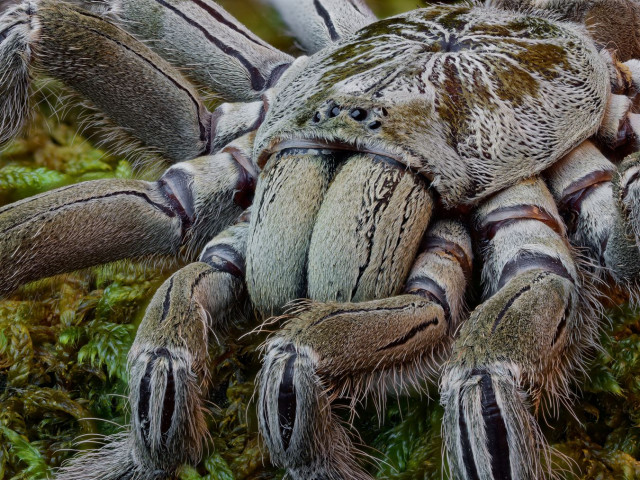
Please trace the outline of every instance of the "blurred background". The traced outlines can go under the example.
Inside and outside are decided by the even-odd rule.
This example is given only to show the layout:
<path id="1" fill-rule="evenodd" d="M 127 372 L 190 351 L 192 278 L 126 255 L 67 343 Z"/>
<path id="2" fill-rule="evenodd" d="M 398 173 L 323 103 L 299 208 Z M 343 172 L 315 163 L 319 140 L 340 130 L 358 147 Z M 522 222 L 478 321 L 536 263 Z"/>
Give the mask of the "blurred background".
<path id="1" fill-rule="evenodd" d="M 179 266 L 174 262 L 120 262 L 30 284 L 0 303 L 0 480 L 50 479 L 54 469 L 77 450 L 85 450 L 99 445 L 103 436 L 117 432 L 127 423 L 126 386 L 126 356 L 149 298 L 165 278 Z M 579 379 L 575 392 L 580 392 L 574 416 L 561 410 L 559 420 L 540 421 L 549 441 L 555 448 L 554 460 L 566 479 L 613 480 L 640 479 L 640 325 L 637 312 L 624 303 L 603 315 L 602 351 L 594 353 L 588 378 Z M 78 119 L 84 112 L 78 107 L 63 109 L 58 101 L 61 89 L 54 83 L 36 83 L 38 109 L 25 133 L 0 153 L 0 206 L 48 190 L 81 181 L 114 178 L 133 178 L 142 175 L 126 159 L 115 157 L 100 149 L 78 131 Z M 255 350 L 262 338 L 236 340 L 244 330 L 240 327 L 220 350 L 212 352 L 210 367 L 215 383 L 209 405 L 211 441 L 201 465 L 182 469 L 181 480 L 215 480 L 280 479 L 284 473 L 268 466 L 267 452 L 260 446 L 251 398 L 259 360 Z M 390 401 L 380 423 L 373 406 L 364 406 L 355 425 L 370 456 L 369 469 L 376 478 L 395 480 L 441 480 L 446 473 L 441 456 L 441 412 L 436 389 L 431 388 L 431 399 L 408 397 Z M 227 9 L 266 41 L 294 55 L 301 54 L 273 10 L 258 0 L 218 0 Z M 379 16 L 384 17 L 426 5 L 416 0 L 367 0 Z M 14 1 L 0 0 L 0 12 Z"/>

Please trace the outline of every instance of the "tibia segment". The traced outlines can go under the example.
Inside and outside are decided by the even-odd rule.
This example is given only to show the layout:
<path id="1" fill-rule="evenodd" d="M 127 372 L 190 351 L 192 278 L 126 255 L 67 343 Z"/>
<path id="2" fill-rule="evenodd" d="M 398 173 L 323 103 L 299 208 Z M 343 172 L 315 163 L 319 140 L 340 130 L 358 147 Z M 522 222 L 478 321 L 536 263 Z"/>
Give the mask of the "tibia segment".
<path id="1" fill-rule="evenodd" d="M 113 465 L 117 460 L 122 462 L 131 476 L 113 477 L 115 480 L 176 478 L 176 470 L 184 462 L 197 463 L 201 456 L 207 433 L 205 398 L 210 381 L 208 366 L 209 348 L 212 342 L 220 342 L 230 323 L 240 315 L 246 292 L 244 285 L 242 268 L 248 223 L 242 222 L 228 229 L 210 243 L 203 254 L 203 261 L 190 264 L 172 275 L 156 292 L 144 316 L 129 355 L 129 401 L 131 408 L 131 428 L 102 449 L 77 457 L 60 473 L 63 480 L 113 478 L 102 469 L 102 465 Z"/>
<path id="2" fill-rule="evenodd" d="M 290 56 L 276 49 L 259 38 L 212 0 L 194 0 L 186 2 L 179 0 L 114 0 L 115 12 L 121 21 L 121 26 L 141 39 L 156 52 L 176 65 L 188 69 L 188 77 L 229 101 L 245 101 L 259 99 L 262 94 L 274 85 L 293 60 Z"/>
<path id="3" fill-rule="evenodd" d="M 344 37 L 378 20 L 363 0 L 268 0 L 279 12 L 288 26 L 305 49 L 310 53 L 314 53 Z"/>
<path id="4" fill-rule="evenodd" d="M 12 125 L 0 139 L 4 141 L 12 136 L 25 116 L 28 70 L 41 72 L 59 80 L 88 99 L 97 109 L 105 114 L 108 126 L 115 126 L 116 139 L 134 138 L 137 143 L 173 162 L 193 159 L 210 151 L 211 115 L 204 106 L 195 90 L 177 70 L 143 44 L 117 26 L 98 16 L 64 2 L 42 0 L 25 3 L 0 18 L 0 74 L 0 99 L 0 124 Z"/>
<path id="5" fill-rule="evenodd" d="M 157 183 L 132 180 L 103 180 L 81 183 L 41 194 L 0 208 L 0 261 L 3 267 L 0 274 L 0 294 L 6 294 L 22 284 L 41 278 L 125 258 L 133 258 L 149 255 L 184 255 L 192 258 L 205 242 L 235 220 L 246 207 L 252 195 L 255 180 L 234 157 L 243 155 L 239 147 L 231 153 L 224 152 L 212 157 L 205 157 L 173 166 Z"/>
<path id="6" fill-rule="evenodd" d="M 378 409 L 383 407 L 388 390 L 398 392 L 411 388 L 421 388 L 426 378 L 433 374 L 450 341 L 449 326 L 442 305 L 416 293 L 360 303 L 303 303 L 290 313 L 291 319 L 279 333 L 267 342 L 264 365 L 259 378 L 259 398 L 258 402 L 260 429 L 275 464 L 286 467 L 291 478 L 297 480 L 317 480 L 370 479 L 356 463 L 356 451 L 347 432 L 332 410 L 332 401 L 338 398 L 349 398 L 353 407 L 368 393 L 372 392 Z"/>
<path id="7" fill-rule="evenodd" d="M 592 306 L 588 286 L 583 284 L 572 254 L 563 223 L 551 194 L 542 179 L 532 179 L 523 182 L 495 196 L 478 208 L 475 216 L 484 256 L 483 279 L 487 287 L 485 293 L 487 300 L 474 310 L 470 318 L 463 326 L 455 347 L 467 366 L 482 368 L 490 363 L 508 358 L 516 364 L 523 375 L 523 381 L 537 395 L 536 401 L 541 401 L 543 391 L 558 399 L 569 395 L 568 379 L 573 368 L 580 367 L 585 348 L 593 344 L 596 325 L 592 316 Z"/>
<path id="8" fill-rule="evenodd" d="M 484 259 L 483 278 L 487 300 L 475 309 L 461 328 L 441 385 L 442 402 L 445 409 L 445 436 L 448 440 L 447 451 L 455 478 L 466 480 L 539 480 L 550 477 L 550 463 L 543 459 L 547 450 L 540 438 L 538 426 L 526 407 L 528 395 L 536 408 L 555 407 L 570 396 L 569 381 L 572 372 L 581 367 L 585 349 L 593 343 L 596 328 L 590 310 L 590 300 L 583 288 L 554 200 L 542 180 L 533 178 L 495 195 L 476 210 L 474 220 Z"/>

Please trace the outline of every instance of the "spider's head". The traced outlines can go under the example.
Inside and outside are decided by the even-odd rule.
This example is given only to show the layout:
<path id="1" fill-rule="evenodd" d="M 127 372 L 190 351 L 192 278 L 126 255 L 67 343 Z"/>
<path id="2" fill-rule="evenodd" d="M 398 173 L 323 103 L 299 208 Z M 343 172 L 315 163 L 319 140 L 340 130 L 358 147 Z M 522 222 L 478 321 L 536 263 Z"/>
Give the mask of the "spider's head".
<path id="1" fill-rule="evenodd" d="M 323 50 L 314 56 L 301 58 L 287 71 L 271 94 L 269 109 L 256 141 L 258 162 L 263 166 L 272 154 L 285 148 L 308 147 L 371 152 L 389 157 L 419 171 L 423 167 L 422 152 L 413 148 L 417 140 L 420 144 L 425 134 L 437 142 L 443 136 L 437 134 L 437 113 L 435 107 L 435 88 L 421 76 L 425 69 L 425 54 L 431 50 L 425 43 L 408 42 L 402 37 L 389 42 L 389 35 L 394 32 L 398 34 L 407 27 L 406 18 L 393 18 L 372 24 L 351 37 Z"/>
<path id="2" fill-rule="evenodd" d="M 389 157 L 426 176 L 448 204 L 470 203 L 508 186 L 522 175 L 541 172 L 597 130 L 610 92 L 607 67 L 584 32 L 572 25 L 519 13 L 468 6 L 448 7 L 442 5 L 419 10 L 372 24 L 310 57 L 298 59 L 271 92 L 268 112 L 256 138 L 256 157 L 261 165 L 285 148 L 320 148 L 371 152 Z"/>

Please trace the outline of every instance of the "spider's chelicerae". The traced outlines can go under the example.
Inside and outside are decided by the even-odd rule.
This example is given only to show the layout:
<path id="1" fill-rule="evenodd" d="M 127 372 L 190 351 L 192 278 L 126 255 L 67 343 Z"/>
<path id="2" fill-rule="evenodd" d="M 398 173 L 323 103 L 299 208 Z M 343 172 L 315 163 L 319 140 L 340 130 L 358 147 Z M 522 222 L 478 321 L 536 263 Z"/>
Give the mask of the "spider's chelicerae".
<path id="1" fill-rule="evenodd" d="M 203 407 L 210 378 L 206 370 L 208 346 L 233 319 L 254 311 L 262 318 L 278 315 L 278 331 L 266 342 L 257 398 L 259 426 L 271 460 L 296 480 L 366 479 L 348 432 L 335 415 L 335 402 L 418 387 L 439 372 L 447 458 L 453 477 L 468 480 L 536 480 L 553 474 L 533 411 L 569 397 L 570 381 L 593 343 L 597 325 L 591 293 L 604 277 L 633 293 L 640 274 L 640 157 L 634 155 L 640 120 L 634 111 L 640 84 L 640 4 L 632 0 L 488 0 L 486 5 L 438 5 L 379 21 L 361 0 L 271 0 L 310 55 L 294 59 L 263 42 L 210 0 L 32 0 L 8 10 L 0 19 L 0 143 L 16 135 L 28 113 L 30 76 L 37 71 L 62 81 L 101 111 L 114 133 L 134 149 L 176 163 L 156 182 L 113 180 L 86 182 L 33 197 L 0 209 L 0 294 L 32 280 L 119 259 L 171 254 L 195 260 L 171 276 L 154 295 L 129 355 L 131 429 L 100 450 L 80 457 L 58 473 L 61 479 L 171 479 L 180 463 L 198 461 L 206 434 Z M 474 268 L 481 269 L 483 301 L 468 313 L 464 300 Z M 209 112 L 191 82 L 215 92 L 229 102 Z"/>

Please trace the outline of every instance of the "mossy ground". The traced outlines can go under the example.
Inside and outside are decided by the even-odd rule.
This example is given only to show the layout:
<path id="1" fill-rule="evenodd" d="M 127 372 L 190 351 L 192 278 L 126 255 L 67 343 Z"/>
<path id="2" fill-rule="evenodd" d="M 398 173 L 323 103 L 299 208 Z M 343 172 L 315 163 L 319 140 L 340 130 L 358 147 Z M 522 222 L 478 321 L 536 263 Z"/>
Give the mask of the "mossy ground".
<path id="1" fill-rule="evenodd" d="M 51 478 L 53 470 L 76 450 L 95 447 L 102 435 L 114 433 L 127 423 L 125 360 L 137 327 L 151 294 L 177 265 L 121 262 L 30 284 L 0 303 L 0 480 Z M 565 412 L 543 427 L 549 441 L 572 461 L 563 463 L 567 478 L 597 480 L 640 479 L 640 313 L 625 305 L 609 310 L 610 323 L 603 318 L 602 350 L 591 364 L 589 378 L 578 381 L 580 390 L 574 417 Z M 212 356 L 211 365 L 216 381 L 210 405 L 210 430 L 212 436 L 208 456 L 199 466 L 186 468 L 181 473 L 182 480 L 280 479 L 283 473 L 266 466 L 266 453 L 260 448 L 251 400 L 255 374 L 260 365 L 255 350 L 258 338 L 237 342 L 233 335 L 224 348 Z M 72 110 L 61 122 L 44 100 L 27 134 L 10 145 L 0 156 L 0 205 L 68 184 L 93 179 L 138 177 L 129 161 L 107 155 L 76 133 L 76 110 Z M 390 402 L 381 426 L 372 406 L 363 409 L 355 426 L 368 446 L 365 451 L 383 462 L 370 464 L 377 478 L 398 480 L 441 479 L 441 410 L 436 399 L 405 398 Z M 220 2 L 265 38 L 292 52 L 291 40 L 276 32 L 273 13 L 266 19 L 252 11 L 252 2 Z M 370 2 L 384 16 L 413 8 L 416 1 Z"/>

